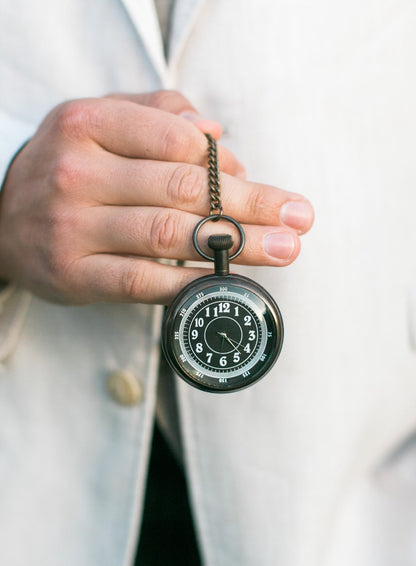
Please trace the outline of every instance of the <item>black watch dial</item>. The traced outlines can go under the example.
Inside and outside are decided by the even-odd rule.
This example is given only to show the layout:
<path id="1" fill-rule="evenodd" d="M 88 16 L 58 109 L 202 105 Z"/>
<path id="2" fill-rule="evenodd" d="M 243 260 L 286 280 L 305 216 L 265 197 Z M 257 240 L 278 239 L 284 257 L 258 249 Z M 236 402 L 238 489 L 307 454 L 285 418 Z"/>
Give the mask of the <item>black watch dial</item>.
<path id="1" fill-rule="evenodd" d="M 281 350 L 283 339 L 283 324 L 279 309 L 273 299 L 261 286 L 242 276 L 230 275 L 223 277 L 212 275 L 200 279 L 186 287 L 170 307 L 166 315 L 162 343 L 163 350 L 170 365 L 179 375 L 194 386 L 207 391 L 226 392 L 247 387 L 265 375 L 275 362 Z"/>

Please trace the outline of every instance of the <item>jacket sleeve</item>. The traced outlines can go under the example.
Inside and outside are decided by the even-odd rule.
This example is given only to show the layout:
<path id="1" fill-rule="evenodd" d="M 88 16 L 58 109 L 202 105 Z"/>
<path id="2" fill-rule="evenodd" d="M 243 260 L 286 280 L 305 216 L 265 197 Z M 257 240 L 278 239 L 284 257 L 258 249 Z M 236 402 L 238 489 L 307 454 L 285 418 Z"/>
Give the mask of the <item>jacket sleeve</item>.
<path id="1" fill-rule="evenodd" d="M 0 284 L 0 363 L 4 361 L 12 352 L 16 345 L 23 325 L 30 300 L 30 294 L 12 284 Z M 0 187 L 2 187 L 10 164 L 17 153 L 24 144 L 33 134 L 36 128 L 34 124 L 25 121 L 16 116 L 12 116 L 0 109 Z"/>
<path id="2" fill-rule="evenodd" d="M 18 151 L 33 134 L 37 126 L 16 116 L 12 116 L 0 109 L 0 187 L 2 187 L 9 166 L 13 158 Z"/>

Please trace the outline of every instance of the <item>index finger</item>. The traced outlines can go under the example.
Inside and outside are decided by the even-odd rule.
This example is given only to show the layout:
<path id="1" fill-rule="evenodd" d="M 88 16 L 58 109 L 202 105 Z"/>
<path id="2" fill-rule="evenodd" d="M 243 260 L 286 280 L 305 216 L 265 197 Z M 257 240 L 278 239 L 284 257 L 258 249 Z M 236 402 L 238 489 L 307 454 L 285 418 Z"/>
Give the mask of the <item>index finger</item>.
<path id="1" fill-rule="evenodd" d="M 129 100 L 134 103 L 152 107 L 184 117 L 189 120 L 204 133 L 209 133 L 217 140 L 222 136 L 222 127 L 217 121 L 204 118 L 199 114 L 196 108 L 192 105 L 188 99 L 179 92 L 170 90 L 160 90 L 156 91 L 143 93 L 117 93 L 109 95 L 108 98 L 123 100 Z"/>
<path id="2" fill-rule="evenodd" d="M 87 99 L 72 101 L 56 108 L 58 128 L 69 138 L 78 143 L 90 139 L 104 149 L 119 156 L 164 161 L 182 162 L 202 165 L 206 165 L 207 143 L 206 136 L 190 122 L 175 114 L 126 100 L 104 98 L 100 99 Z M 234 158 L 229 150 L 221 149 L 222 162 Z"/>

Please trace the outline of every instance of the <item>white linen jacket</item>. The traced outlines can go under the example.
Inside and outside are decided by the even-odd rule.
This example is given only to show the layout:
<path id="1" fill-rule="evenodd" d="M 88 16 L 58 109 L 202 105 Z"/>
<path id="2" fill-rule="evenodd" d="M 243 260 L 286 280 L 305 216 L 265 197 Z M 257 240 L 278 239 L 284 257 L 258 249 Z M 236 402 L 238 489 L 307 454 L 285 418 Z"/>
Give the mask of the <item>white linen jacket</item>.
<path id="1" fill-rule="evenodd" d="M 416 4 L 411 0 L 314 0 L 176 0 L 167 64 L 152 0 L 0 0 L 0 171 L 3 176 L 10 158 L 53 106 L 68 99 L 119 91 L 140 92 L 171 87 L 184 93 L 204 116 L 218 120 L 226 128 L 222 143 L 231 148 L 247 167 L 249 178 L 305 194 L 314 204 L 317 219 L 311 234 L 305 237 L 302 255 L 289 269 L 251 268 L 242 271 L 260 282 L 273 294 L 283 311 L 286 329 L 285 347 L 276 366 L 262 382 L 242 392 L 219 397 L 177 384 L 185 460 L 197 528 L 205 566 L 413 566 L 416 562 L 416 458 L 411 436 L 416 429 L 416 237 L 415 102 Z M 140 525 L 152 422 L 154 417 L 159 349 L 160 307 L 133 305 L 56 306 L 9 286 L 2 294 L 0 320 L 0 560 L 1 566 L 131 566 Z M 142 401 L 129 408 L 116 403 L 106 390 L 106 377 L 115 370 L 130 371 L 143 390 Z"/>

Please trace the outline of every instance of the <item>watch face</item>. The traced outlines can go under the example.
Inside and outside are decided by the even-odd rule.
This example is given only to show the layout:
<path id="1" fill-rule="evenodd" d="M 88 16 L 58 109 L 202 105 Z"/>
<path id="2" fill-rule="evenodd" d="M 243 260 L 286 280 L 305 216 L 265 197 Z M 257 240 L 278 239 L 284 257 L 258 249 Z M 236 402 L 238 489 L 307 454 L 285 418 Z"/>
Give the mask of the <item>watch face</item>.
<path id="1" fill-rule="evenodd" d="M 166 316 L 162 338 L 163 350 L 172 368 L 187 381 L 203 390 L 223 392 L 244 388 L 264 376 L 274 363 L 279 355 L 283 339 L 283 326 L 279 309 L 269 294 L 261 287 L 246 277 L 231 275 L 222 278 L 214 275 L 199 279 L 184 289 L 171 306 Z"/>

